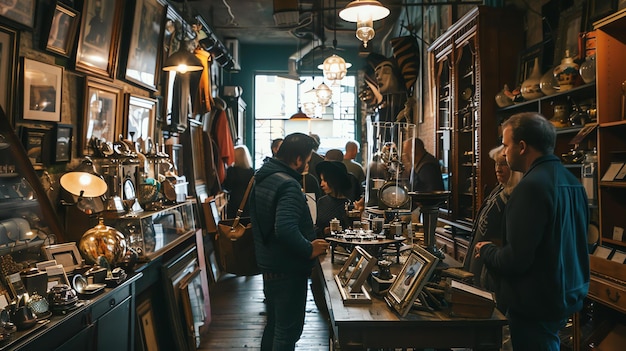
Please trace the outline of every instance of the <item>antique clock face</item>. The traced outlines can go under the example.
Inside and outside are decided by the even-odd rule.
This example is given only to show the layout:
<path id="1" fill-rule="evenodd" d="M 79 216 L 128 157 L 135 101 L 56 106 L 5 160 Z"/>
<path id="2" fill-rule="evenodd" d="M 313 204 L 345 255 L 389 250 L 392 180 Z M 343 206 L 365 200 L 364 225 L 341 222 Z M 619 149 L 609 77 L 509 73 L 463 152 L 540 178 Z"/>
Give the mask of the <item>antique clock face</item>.
<path id="1" fill-rule="evenodd" d="M 379 196 L 380 200 L 383 204 L 389 208 L 393 208 L 395 209 L 400 208 L 406 204 L 409 201 L 410 197 L 408 193 L 408 189 L 392 180 L 393 181 L 388 181 L 380 188 L 379 192 Z"/>

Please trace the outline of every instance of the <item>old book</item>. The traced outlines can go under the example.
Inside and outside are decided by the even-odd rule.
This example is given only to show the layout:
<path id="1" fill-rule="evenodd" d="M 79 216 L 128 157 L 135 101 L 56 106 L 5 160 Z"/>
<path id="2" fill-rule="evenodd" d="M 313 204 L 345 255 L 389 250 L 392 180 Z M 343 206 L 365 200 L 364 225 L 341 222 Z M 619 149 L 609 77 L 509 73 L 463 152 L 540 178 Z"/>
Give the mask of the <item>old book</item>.
<path id="1" fill-rule="evenodd" d="M 445 298 L 449 306 L 449 311 L 450 315 L 456 317 L 479 318 L 491 318 L 495 305 L 495 300 L 492 293 L 455 280 L 450 279 L 446 289 Z"/>

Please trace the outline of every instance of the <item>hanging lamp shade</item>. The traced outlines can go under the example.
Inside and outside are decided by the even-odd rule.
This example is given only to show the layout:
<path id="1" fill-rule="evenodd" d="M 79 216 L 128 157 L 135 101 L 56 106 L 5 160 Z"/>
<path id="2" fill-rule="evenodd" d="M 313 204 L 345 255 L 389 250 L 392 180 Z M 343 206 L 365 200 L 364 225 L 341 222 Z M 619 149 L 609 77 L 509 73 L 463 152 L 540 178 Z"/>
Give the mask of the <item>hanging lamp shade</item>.
<path id="1" fill-rule="evenodd" d="M 334 81 L 341 80 L 345 77 L 347 73 L 347 69 L 353 65 L 351 63 L 347 63 L 343 58 L 335 54 L 333 54 L 325 59 L 322 65 L 319 65 L 318 68 L 323 70 L 324 78 L 329 81 Z"/>
<path id="2" fill-rule="evenodd" d="M 332 101 L 332 91 L 325 83 L 321 83 L 316 89 L 315 92 L 317 97 L 317 101 L 320 105 L 325 107 L 330 105 Z"/>
<path id="3" fill-rule="evenodd" d="M 315 109 L 318 103 L 317 98 L 316 89 L 314 88 L 304 93 L 302 99 L 302 109 L 305 114 L 310 117 L 316 116 L 315 115 Z"/>
<path id="4" fill-rule="evenodd" d="M 360 18 L 368 18 L 374 21 L 382 19 L 388 16 L 390 12 L 390 10 L 383 6 L 379 1 L 373 0 L 356 0 L 347 4 L 345 8 L 339 12 L 339 16 L 346 21 L 351 22 L 358 22 Z"/>
<path id="5" fill-rule="evenodd" d="M 289 119 L 292 120 L 301 120 L 310 119 L 310 117 L 305 114 L 302 110 L 301 107 L 299 107 L 297 112 L 290 117 Z"/>
<path id="6" fill-rule="evenodd" d="M 162 69 L 165 71 L 175 71 L 179 73 L 184 73 L 192 71 L 199 71 L 204 69 L 204 68 L 200 60 L 192 53 L 186 50 L 185 51 L 186 43 L 181 43 L 179 50 L 174 53 L 167 58 L 164 64 Z"/>
<path id="7" fill-rule="evenodd" d="M 375 35 L 375 31 L 373 27 L 373 21 L 383 19 L 389 15 L 390 11 L 378 1 L 374 0 L 356 0 L 349 3 L 343 10 L 339 12 L 339 16 L 346 21 L 351 22 L 356 22 L 357 24 L 356 36 L 359 40 L 363 41 L 364 47 L 367 47 L 367 42 L 371 40 Z"/>

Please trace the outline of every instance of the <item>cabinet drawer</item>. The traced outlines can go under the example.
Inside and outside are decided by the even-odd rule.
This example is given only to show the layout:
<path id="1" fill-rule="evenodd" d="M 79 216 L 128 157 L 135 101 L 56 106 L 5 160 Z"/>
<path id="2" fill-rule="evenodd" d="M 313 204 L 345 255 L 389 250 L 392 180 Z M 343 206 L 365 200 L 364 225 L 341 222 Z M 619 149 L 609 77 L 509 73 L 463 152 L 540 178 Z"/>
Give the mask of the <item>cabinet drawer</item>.
<path id="1" fill-rule="evenodd" d="M 94 320 L 100 318 L 104 314 L 115 307 L 122 302 L 131 295 L 130 285 L 125 285 L 127 286 L 120 287 L 97 302 L 91 307 L 92 317 Z"/>
<path id="2" fill-rule="evenodd" d="M 604 280 L 591 276 L 588 294 L 590 298 L 612 307 L 626 314 L 626 287 Z"/>

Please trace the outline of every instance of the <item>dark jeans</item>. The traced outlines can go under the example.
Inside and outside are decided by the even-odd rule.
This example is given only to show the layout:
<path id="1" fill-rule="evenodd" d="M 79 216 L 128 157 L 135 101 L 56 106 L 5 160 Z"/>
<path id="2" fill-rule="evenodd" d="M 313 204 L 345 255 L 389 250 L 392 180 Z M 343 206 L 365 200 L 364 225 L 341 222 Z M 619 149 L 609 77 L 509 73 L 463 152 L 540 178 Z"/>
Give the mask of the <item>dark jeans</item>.
<path id="1" fill-rule="evenodd" d="M 512 344 L 514 351 L 560 351 L 560 345 L 559 331 L 565 326 L 567 319 L 559 321 L 540 321 L 530 320 L 514 312 L 509 309 L 507 316 L 509 323 Z"/>
<path id="2" fill-rule="evenodd" d="M 307 293 L 308 276 L 304 274 L 294 274 L 270 273 L 264 275 L 264 289 L 267 320 L 262 339 L 261 346 L 261 351 L 289 351 L 295 349 L 295 345 L 302 333 L 304 324 Z"/>

